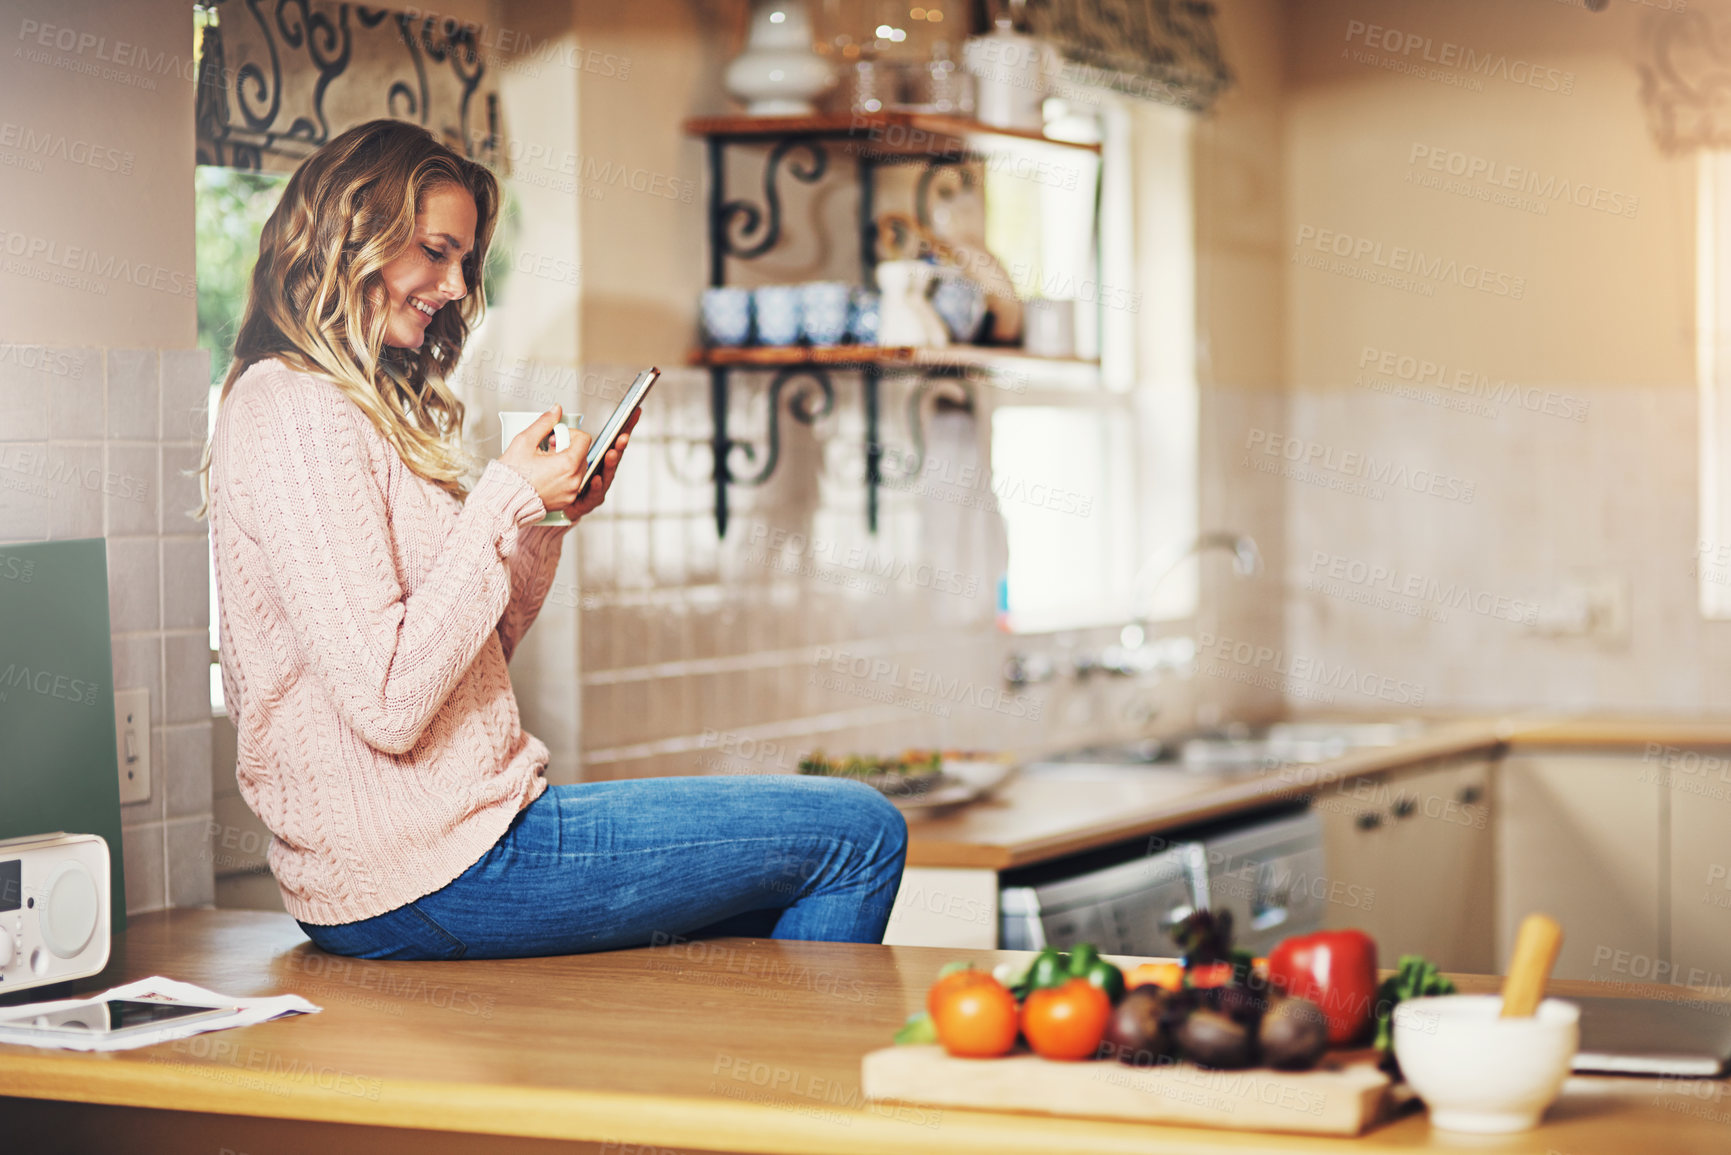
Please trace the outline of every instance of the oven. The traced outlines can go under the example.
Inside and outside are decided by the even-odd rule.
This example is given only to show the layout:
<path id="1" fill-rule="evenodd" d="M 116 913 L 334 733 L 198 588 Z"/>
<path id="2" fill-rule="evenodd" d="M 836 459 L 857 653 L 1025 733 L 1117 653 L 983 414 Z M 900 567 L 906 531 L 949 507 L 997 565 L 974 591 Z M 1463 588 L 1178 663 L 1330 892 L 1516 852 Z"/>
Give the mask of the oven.
<path id="1" fill-rule="evenodd" d="M 1236 818 L 1226 823 L 1156 835 L 1142 841 L 1005 873 L 1000 891 L 1000 946 L 1005 949 L 1069 948 L 1090 941 L 1105 953 L 1145 956 L 1175 956 L 1182 953 L 1171 935 L 1176 924 L 1197 908 L 1232 911 L 1234 945 L 1262 956 L 1283 938 L 1323 929 L 1323 854 L 1320 816 L 1290 807 Z"/>

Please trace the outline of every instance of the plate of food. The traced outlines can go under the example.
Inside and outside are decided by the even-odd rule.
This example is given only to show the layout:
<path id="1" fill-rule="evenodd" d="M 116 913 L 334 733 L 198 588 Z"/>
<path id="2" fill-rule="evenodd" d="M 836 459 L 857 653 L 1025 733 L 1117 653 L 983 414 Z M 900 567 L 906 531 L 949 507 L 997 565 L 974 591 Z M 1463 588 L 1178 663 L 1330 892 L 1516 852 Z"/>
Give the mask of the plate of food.
<path id="1" fill-rule="evenodd" d="M 799 761 L 799 773 L 852 778 L 876 788 L 903 811 L 935 809 L 976 801 L 1003 783 L 1013 771 L 1013 764 L 997 755 L 966 751 L 939 751 L 912 748 L 892 757 L 852 755 L 833 759 L 816 749 Z"/>

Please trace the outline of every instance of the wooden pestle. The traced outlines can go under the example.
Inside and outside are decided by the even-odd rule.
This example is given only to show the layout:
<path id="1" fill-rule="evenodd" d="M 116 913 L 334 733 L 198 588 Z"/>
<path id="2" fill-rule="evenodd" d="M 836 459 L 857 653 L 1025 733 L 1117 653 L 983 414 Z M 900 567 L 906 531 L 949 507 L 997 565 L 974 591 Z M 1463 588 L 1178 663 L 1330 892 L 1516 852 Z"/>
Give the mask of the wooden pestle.
<path id="1" fill-rule="evenodd" d="M 1501 1017 L 1531 1017 L 1536 1011 L 1560 950 L 1563 930 L 1555 920 L 1543 914 L 1534 913 L 1526 916 L 1521 925 L 1503 990 Z"/>

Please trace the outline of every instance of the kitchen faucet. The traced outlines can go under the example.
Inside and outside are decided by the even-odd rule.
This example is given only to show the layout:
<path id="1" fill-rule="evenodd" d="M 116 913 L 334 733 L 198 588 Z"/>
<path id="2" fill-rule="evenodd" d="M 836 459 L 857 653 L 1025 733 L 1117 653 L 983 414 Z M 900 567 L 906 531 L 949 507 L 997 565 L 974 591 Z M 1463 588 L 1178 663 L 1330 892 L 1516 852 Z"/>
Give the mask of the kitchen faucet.
<path id="1" fill-rule="evenodd" d="M 1233 571 L 1242 577 L 1253 576 L 1261 571 L 1263 563 L 1258 545 L 1250 535 L 1227 530 L 1205 531 L 1193 539 L 1181 550 L 1168 558 L 1144 589 L 1144 577 L 1161 558 L 1160 554 L 1150 554 L 1138 570 L 1131 584 L 1132 602 L 1146 608 L 1161 584 L 1187 559 L 1213 549 L 1224 549 L 1233 553 Z M 1137 649 L 1145 642 L 1149 618 L 1142 615 L 1125 627 L 1121 635 L 1121 644 L 1128 649 Z"/>
<path id="2" fill-rule="evenodd" d="M 1138 569 L 1131 583 L 1133 602 L 1144 607 L 1142 615 L 1122 628 L 1118 644 L 1105 647 L 1098 656 L 1081 655 L 1070 661 L 1072 672 L 1080 679 L 1097 672 L 1123 677 L 1187 668 L 1195 657 L 1195 641 L 1181 636 L 1148 643 L 1150 621 L 1146 606 L 1163 581 L 1188 558 L 1218 548 L 1233 553 L 1233 571 L 1243 578 L 1260 573 L 1263 563 L 1259 548 L 1252 536 L 1225 529 L 1200 533 L 1175 555 L 1151 554 Z M 1005 662 L 1005 683 L 1017 688 L 1059 676 L 1058 666 L 1046 656 L 1012 653 Z M 1155 576 L 1144 585 L 1145 577 L 1153 570 Z M 1155 563 L 1164 563 L 1154 572 Z"/>
<path id="3" fill-rule="evenodd" d="M 1174 556 L 1161 568 L 1147 588 L 1147 596 L 1151 596 L 1165 578 L 1190 556 L 1198 555 L 1211 549 L 1226 549 L 1234 554 L 1233 570 L 1241 576 L 1250 576 L 1260 572 L 1263 563 L 1257 543 L 1250 535 L 1226 530 L 1202 532 Z M 1133 597 L 1140 586 L 1144 575 L 1150 570 L 1159 555 L 1151 554 L 1143 563 L 1132 582 Z"/>

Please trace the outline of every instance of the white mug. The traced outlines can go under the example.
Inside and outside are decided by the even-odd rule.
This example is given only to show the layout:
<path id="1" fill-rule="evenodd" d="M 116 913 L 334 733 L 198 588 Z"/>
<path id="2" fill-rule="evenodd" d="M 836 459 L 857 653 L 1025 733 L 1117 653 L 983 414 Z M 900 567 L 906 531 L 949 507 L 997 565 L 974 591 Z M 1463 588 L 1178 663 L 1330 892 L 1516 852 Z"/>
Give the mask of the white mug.
<path id="1" fill-rule="evenodd" d="M 499 414 L 501 426 L 501 453 L 520 434 L 542 416 L 542 412 L 516 411 L 504 411 Z M 580 427 L 582 419 L 581 414 L 573 421 L 555 422 L 549 437 L 541 442 L 540 448 L 547 448 L 550 439 L 552 452 L 561 452 L 568 448 L 571 442 L 571 429 Z M 534 524 L 541 525 L 571 525 L 569 518 L 561 511 L 552 511 Z"/>

